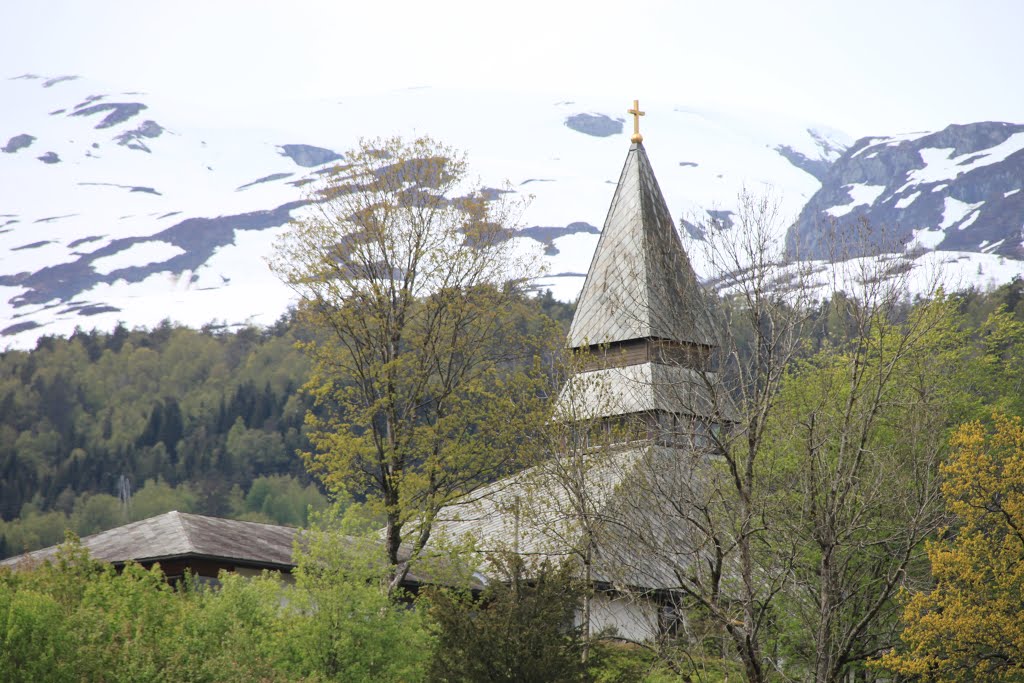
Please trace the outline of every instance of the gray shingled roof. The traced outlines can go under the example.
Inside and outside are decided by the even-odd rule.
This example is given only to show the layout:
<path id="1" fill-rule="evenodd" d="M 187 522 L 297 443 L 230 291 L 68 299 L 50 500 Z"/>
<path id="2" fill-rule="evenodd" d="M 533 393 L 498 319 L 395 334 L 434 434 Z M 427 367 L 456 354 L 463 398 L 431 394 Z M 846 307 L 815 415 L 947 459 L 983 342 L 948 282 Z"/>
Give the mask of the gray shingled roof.
<path id="1" fill-rule="evenodd" d="M 481 554 L 506 549 L 528 556 L 574 559 L 572 548 L 579 548 L 585 527 L 581 526 L 580 505 L 585 507 L 597 549 L 592 568 L 593 581 L 627 587 L 669 591 L 678 584 L 673 569 L 691 563 L 695 550 L 685 520 L 672 507 L 670 498 L 651 498 L 655 488 L 685 496 L 694 477 L 694 468 L 705 456 L 691 452 L 685 456 L 677 449 L 639 443 L 569 458 L 561 456 L 490 485 L 458 504 L 446 507 L 436 521 L 431 542 L 460 542 L 472 538 Z M 670 561 L 652 554 L 652 538 L 656 538 L 676 556 Z M 585 497 L 573 497 L 569 491 L 585 491 Z"/>
<path id="2" fill-rule="evenodd" d="M 657 182 L 642 143 L 634 143 L 630 148 L 579 300 L 568 338 L 569 346 L 576 347 L 649 337 L 708 345 L 713 345 L 703 293 L 677 234 L 672 217 Z"/>
<path id="3" fill-rule="evenodd" d="M 293 569 L 293 541 L 303 530 L 283 526 L 225 519 L 174 511 L 81 538 L 81 543 L 93 559 L 114 564 L 122 564 L 130 560 L 143 563 L 176 559 L 206 559 L 221 560 L 238 565 L 285 570 Z M 418 565 L 407 575 L 406 586 L 417 584 L 442 583 L 457 570 L 449 558 L 426 558 L 422 567 Z M 26 563 L 30 565 L 54 559 L 59 546 L 52 546 L 0 561 L 0 566 L 16 567 Z M 469 587 L 479 591 L 484 586 L 481 577 L 473 576 Z M 408 548 L 402 548 L 398 559 L 408 559 Z"/>
<path id="4" fill-rule="evenodd" d="M 117 564 L 132 560 L 143 562 L 182 557 L 197 557 L 223 559 L 242 564 L 284 568 L 293 566 L 292 551 L 296 528 L 217 518 L 173 511 L 85 537 L 80 541 L 94 559 Z M 57 545 L 5 560 L 0 565 L 12 566 L 24 561 L 35 562 L 53 558 L 57 550 Z"/>

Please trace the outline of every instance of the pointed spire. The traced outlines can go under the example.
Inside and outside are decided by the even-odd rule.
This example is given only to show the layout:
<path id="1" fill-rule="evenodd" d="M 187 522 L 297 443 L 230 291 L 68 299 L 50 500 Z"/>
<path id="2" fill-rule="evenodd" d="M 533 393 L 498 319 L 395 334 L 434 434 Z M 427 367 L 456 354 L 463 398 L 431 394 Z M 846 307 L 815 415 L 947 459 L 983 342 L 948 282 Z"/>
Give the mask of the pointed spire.
<path id="1" fill-rule="evenodd" d="M 573 348 L 643 339 L 712 346 L 714 342 L 709 330 L 703 293 L 674 227 L 674 222 L 657 182 L 642 142 L 631 144 L 578 304 L 567 343 Z"/>

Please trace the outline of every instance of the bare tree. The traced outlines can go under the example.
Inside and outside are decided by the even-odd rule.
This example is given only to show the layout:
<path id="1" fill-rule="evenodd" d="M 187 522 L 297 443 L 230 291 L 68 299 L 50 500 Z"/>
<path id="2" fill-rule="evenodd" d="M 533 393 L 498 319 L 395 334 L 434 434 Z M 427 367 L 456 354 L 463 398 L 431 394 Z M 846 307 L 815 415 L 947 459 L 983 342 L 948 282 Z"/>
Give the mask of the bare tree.
<path id="1" fill-rule="evenodd" d="M 675 514 L 683 518 L 691 531 L 691 554 L 676 566 L 677 589 L 726 633 L 749 681 L 765 681 L 774 665 L 765 646 L 781 594 L 790 576 L 794 550 L 792 543 L 774 537 L 776 507 L 764 487 L 765 476 L 773 470 L 775 454 L 767 440 L 782 381 L 799 353 L 811 321 L 811 272 L 803 263 L 786 261 L 781 242 L 778 205 L 770 195 L 741 194 L 732 228 L 712 224 L 705 229 L 702 260 L 711 272 L 705 274 L 720 288 L 721 298 L 717 305 L 709 301 L 705 311 L 715 344 L 712 363 L 697 372 L 695 379 L 713 400 L 713 428 L 707 430 L 706 465 L 696 477 L 677 477 L 676 490 L 657 490 L 655 495 L 671 501 Z"/>
<path id="2" fill-rule="evenodd" d="M 706 298 L 704 326 L 713 337 L 707 364 L 684 358 L 665 358 L 689 372 L 667 373 L 654 390 L 674 395 L 671 405 L 697 407 L 660 424 L 655 443 L 672 447 L 674 458 L 662 457 L 659 447 L 650 447 L 645 476 L 632 476 L 627 506 L 607 527 L 619 526 L 635 550 L 635 562 L 662 576 L 671 570 L 670 591 L 691 623 L 711 624 L 723 634 L 750 681 L 763 681 L 773 674 L 836 682 L 854 666 L 894 642 L 895 592 L 912 576 L 925 539 L 939 525 L 937 466 L 945 446 L 943 429 L 949 422 L 950 371 L 959 348 L 950 306 L 941 299 L 911 309 L 906 300 L 908 268 L 883 256 L 812 263 L 786 258 L 775 204 L 770 196 L 741 195 L 733 226 L 705 225 L 700 259 L 718 293 Z M 814 353 L 813 332 L 820 323 L 820 298 L 831 292 L 846 292 L 834 298 L 832 314 L 843 320 L 842 333 Z"/>
<path id="3" fill-rule="evenodd" d="M 958 328 L 955 307 L 942 297 L 910 307 L 905 301 L 906 272 L 894 273 L 883 260 L 876 259 L 857 264 L 857 278 L 847 286 L 848 296 L 833 297 L 829 312 L 843 323 L 845 333 L 795 371 L 780 395 L 781 408 L 772 425 L 771 440 L 781 459 L 771 483 L 787 502 L 788 513 L 779 515 L 775 534 L 798 547 L 786 606 L 804 637 L 792 639 L 816 682 L 840 681 L 849 669 L 893 646 L 898 638 L 898 608 L 893 599 L 898 589 L 923 576 L 923 542 L 943 523 L 938 466 L 946 450 L 948 428 L 956 421 L 959 368 L 967 347 Z"/>

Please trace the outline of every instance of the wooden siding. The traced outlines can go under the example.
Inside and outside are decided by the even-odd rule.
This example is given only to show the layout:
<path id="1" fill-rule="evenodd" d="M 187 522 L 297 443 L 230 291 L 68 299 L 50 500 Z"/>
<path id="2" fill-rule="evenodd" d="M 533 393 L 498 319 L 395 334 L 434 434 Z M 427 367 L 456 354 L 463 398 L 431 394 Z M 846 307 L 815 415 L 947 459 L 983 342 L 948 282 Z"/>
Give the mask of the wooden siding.
<path id="1" fill-rule="evenodd" d="M 712 347 L 704 345 L 660 339 L 648 339 L 644 338 L 615 342 L 603 345 L 590 345 L 581 352 L 586 354 L 582 371 L 587 371 L 617 367 L 625 367 L 650 362 L 679 366 L 701 371 L 710 371 Z"/>

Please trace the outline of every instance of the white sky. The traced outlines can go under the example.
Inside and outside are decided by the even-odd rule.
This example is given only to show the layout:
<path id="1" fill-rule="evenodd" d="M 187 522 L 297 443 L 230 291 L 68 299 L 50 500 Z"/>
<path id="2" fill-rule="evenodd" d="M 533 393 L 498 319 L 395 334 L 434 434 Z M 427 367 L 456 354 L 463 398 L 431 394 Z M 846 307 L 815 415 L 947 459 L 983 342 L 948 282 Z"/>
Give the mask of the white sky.
<path id="1" fill-rule="evenodd" d="M 618 1 L 510 0 L 503 2 L 440 0 L 387 1 L 315 0 L 142 0 L 0 0 L 0 76 L 79 74 L 127 90 L 134 89 L 215 109 L 241 104 L 241 100 L 326 98 L 421 85 L 489 90 L 549 92 L 561 99 L 594 94 L 705 105 L 770 110 L 838 128 L 854 136 L 941 128 L 950 123 L 991 119 L 1024 122 L 1024 38 L 1024 0 L 622 0 Z"/>

